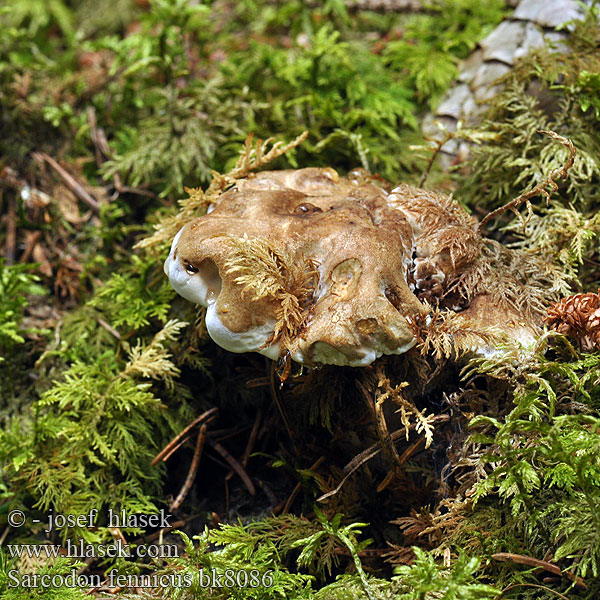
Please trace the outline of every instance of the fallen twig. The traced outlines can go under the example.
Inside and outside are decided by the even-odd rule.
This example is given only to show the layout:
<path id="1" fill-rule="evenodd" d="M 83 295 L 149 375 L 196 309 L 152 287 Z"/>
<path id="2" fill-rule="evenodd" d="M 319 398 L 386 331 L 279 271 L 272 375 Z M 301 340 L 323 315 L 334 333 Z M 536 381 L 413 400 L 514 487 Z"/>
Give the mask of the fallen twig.
<path id="1" fill-rule="evenodd" d="M 277 364 L 274 360 L 271 365 L 270 376 L 270 389 L 273 400 L 278 409 L 283 422 L 291 442 L 294 446 L 294 438 L 290 424 L 287 415 L 283 406 L 279 392 L 278 384 L 275 378 L 277 371 Z M 281 386 L 281 381 L 279 381 L 279 386 Z"/>
<path id="2" fill-rule="evenodd" d="M 120 341 L 121 337 L 120 333 L 103 319 L 99 317 L 97 319 L 98 324 L 111 334 L 114 337 Z"/>
<path id="3" fill-rule="evenodd" d="M 408 447 L 399 458 L 397 465 L 397 468 L 401 466 L 418 450 L 419 450 L 421 446 L 425 444 L 426 440 L 424 437 L 422 437 Z M 376 491 L 379 493 L 385 489 L 393 479 L 397 473 L 397 469 L 395 471 L 391 471 L 378 486 Z"/>
<path id="4" fill-rule="evenodd" d="M 337 487 L 315 499 L 319 502 L 338 493 L 341 489 L 349 477 L 361 466 L 373 458 L 382 451 L 381 443 L 375 443 L 353 458 L 343 469 L 346 474 Z M 390 438 L 394 441 L 406 435 L 407 429 L 409 431 L 417 425 L 412 423 L 408 428 L 404 427 L 391 433 Z M 445 414 L 440 414 L 431 418 L 431 423 L 441 423 L 449 420 L 449 415 Z"/>
<path id="5" fill-rule="evenodd" d="M 197 472 L 206 436 L 207 425 L 205 422 L 201 427 L 199 432 L 193 457 L 187 477 L 179 493 L 174 501 L 170 505 L 170 510 L 175 510 L 179 508 L 190 490 L 195 479 Z"/>
<path id="6" fill-rule="evenodd" d="M 254 424 L 250 433 L 246 447 L 240 462 L 243 467 L 246 467 L 250 455 L 254 446 L 258 432 L 259 427 L 262 417 L 262 412 L 263 411 L 259 410 L 256 415 Z M 230 480 L 234 473 L 233 469 L 226 476 L 226 481 Z"/>
<path id="7" fill-rule="evenodd" d="M 281 514 L 287 514 L 295 498 L 300 491 L 302 486 L 302 482 L 298 482 L 292 491 L 287 500 L 284 506 Z M 318 460 L 309 468 L 310 472 L 315 470 L 324 462 L 325 458 L 324 456 L 320 456 Z M 276 514 L 279 507 L 274 508 L 274 513 Z"/>
<path id="8" fill-rule="evenodd" d="M 45 153 L 35 152 L 32 155 L 34 159 L 47 162 L 62 178 L 69 189 L 74 193 L 89 207 L 97 213 L 99 210 L 99 205 L 96 199 L 93 198 L 73 176 L 69 173 L 56 161 L 51 157 Z"/>
<path id="9" fill-rule="evenodd" d="M 522 203 L 537 195 L 544 195 L 548 201 L 550 198 L 550 194 L 545 188 L 550 185 L 552 192 L 558 190 L 558 186 L 554 180 L 560 177 L 566 178 L 569 169 L 573 166 L 576 150 L 571 140 L 563 137 L 552 131 L 540 130 L 538 132 L 549 136 L 568 148 L 569 152 L 569 157 L 566 162 L 562 167 L 555 169 L 548 175 L 544 181 L 540 183 L 530 190 L 521 194 L 517 197 L 506 204 L 491 212 L 479 223 L 478 230 L 480 233 L 486 224 L 507 210 L 515 211 Z"/>
<path id="10" fill-rule="evenodd" d="M 33 252 L 42 234 L 40 230 L 35 231 L 26 233 L 27 238 L 26 245 L 25 249 L 23 253 L 20 257 L 19 262 L 23 264 L 26 263 L 30 256 Z"/>
<path id="11" fill-rule="evenodd" d="M 166 461 L 168 457 L 172 454 L 173 449 L 181 446 L 180 442 L 184 443 L 190 433 L 197 425 L 206 421 L 207 423 L 215 417 L 218 410 L 217 407 L 213 407 L 202 414 L 193 421 L 187 426 L 165 446 L 153 460 L 151 464 L 154 466 L 160 462 L 161 460 Z"/>
<path id="12" fill-rule="evenodd" d="M 422 187 L 424 184 L 438 155 L 441 151 L 443 146 L 448 142 L 454 137 L 454 132 L 447 131 L 442 139 L 435 141 L 435 148 L 431 155 L 424 171 L 418 184 L 418 187 Z"/>
<path id="13" fill-rule="evenodd" d="M 397 471 L 401 465 L 400 461 L 400 457 L 391 439 L 383 411 L 383 405 L 387 397 L 388 396 L 383 395 L 374 401 L 374 408 L 375 412 L 377 429 L 382 448 L 389 460 L 395 471 Z"/>
<path id="14" fill-rule="evenodd" d="M 524 555 L 500 552 L 492 555 L 493 559 L 503 562 L 511 562 L 532 567 L 537 567 L 553 574 L 560 576 L 567 577 L 570 581 L 575 582 L 575 586 L 581 589 L 587 589 L 587 586 L 582 578 L 576 576 L 570 572 L 561 570 L 558 566 L 547 561 Z"/>
<path id="15" fill-rule="evenodd" d="M 219 443 L 207 437 L 207 441 L 229 464 L 240 477 L 246 486 L 250 494 L 254 496 L 256 493 L 255 487 L 250 478 L 237 460 Z"/>

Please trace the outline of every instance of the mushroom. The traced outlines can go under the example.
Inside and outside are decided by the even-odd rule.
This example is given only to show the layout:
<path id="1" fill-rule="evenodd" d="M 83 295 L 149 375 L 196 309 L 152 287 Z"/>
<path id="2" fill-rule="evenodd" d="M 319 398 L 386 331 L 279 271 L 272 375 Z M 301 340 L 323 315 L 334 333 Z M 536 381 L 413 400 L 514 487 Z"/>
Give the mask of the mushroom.
<path id="1" fill-rule="evenodd" d="M 388 193 L 363 171 L 357 169 L 343 179 L 331 167 L 264 172 L 237 181 L 235 186 L 221 195 L 208 214 L 186 224 L 176 235 L 164 268 L 174 289 L 186 299 L 206 307 L 206 325 L 209 335 L 219 345 L 232 352 L 257 351 L 273 360 L 287 354 L 295 361 L 306 365 L 324 364 L 366 366 L 382 355 L 402 354 L 418 343 L 418 323 L 424 323 L 429 303 L 440 301 L 448 282 L 470 266 L 480 254 L 483 243 L 474 219 L 448 196 L 403 185 Z"/>

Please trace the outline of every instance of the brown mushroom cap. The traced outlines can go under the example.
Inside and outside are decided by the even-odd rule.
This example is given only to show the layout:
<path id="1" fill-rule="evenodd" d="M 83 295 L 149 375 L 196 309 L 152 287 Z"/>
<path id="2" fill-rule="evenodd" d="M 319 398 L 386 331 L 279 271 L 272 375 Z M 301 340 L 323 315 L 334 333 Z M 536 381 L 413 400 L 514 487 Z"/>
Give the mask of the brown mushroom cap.
<path id="1" fill-rule="evenodd" d="M 210 213 L 187 224 L 176 237 L 164 268 L 176 290 L 185 297 L 207 307 L 207 330 L 217 343 L 234 352 L 258 351 L 274 359 L 287 350 L 296 362 L 364 366 L 383 354 L 402 354 L 416 343 L 414 319 L 426 310 L 417 297 L 415 286 L 443 281 L 479 253 L 481 239 L 475 232 L 474 219 L 448 197 L 401 185 L 390 194 L 357 171 L 343 179 L 330 167 L 260 173 L 237 182 L 235 187 L 222 194 Z M 249 292 L 247 272 L 243 282 L 237 270 L 231 268 L 232 240 L 261 243 L 279 261 L 280 269 L 287 274 L 310 264 L 319 272 L 304 313 L 301 329 L 282 347 L 275 332 L 281 332 L 280 321 L 286 309 L 281 302 L 295 291 L 283 289 L 281 294 L 254 294 Z M 407 273 L 413 269 L 424 281 L 407 283 Z M 256 262 L 256 281 L 249 286 L 259 287 L 262 274 L 260 262 Z M 297 308 L 303 302 L 292 302 Z"/>

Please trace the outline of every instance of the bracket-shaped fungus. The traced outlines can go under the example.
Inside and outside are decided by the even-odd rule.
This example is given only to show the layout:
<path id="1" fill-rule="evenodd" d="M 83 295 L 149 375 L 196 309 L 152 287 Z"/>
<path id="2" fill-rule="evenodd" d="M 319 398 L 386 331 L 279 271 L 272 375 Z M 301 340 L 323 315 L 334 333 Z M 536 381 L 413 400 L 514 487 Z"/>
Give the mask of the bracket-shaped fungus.
<path id="1" fill-rule="evenodd" d="M 175 238 L 164 268 L 175 290 L 185 298 L 207 307 L 206 322 L 208 333 L 217 344 L 233 352 L 256 351 L 274 359 L 288 352 L 292 359 L 303 364 L 367 365 L 383 354 L 403 354 L 418 342 L 420 324 L 427 323 L 428 303 L 439 304 L 450 283 L 469 270 L 481 254 L 484 244 L 475 220 L 448 196 L 404 185 L 388 193 L 360 169 L 343 179 L 330 167 L 260 173 L 238 181 L 234 187 L 222 194 L 209 213 L 186 224 Z M 521 315 L 509 309 L 499 318 L 504 328 L 512 320 L 522 321 Z M 478 315 L 475 302 L 470 319 L 485 321 L 485 315 Z"/>

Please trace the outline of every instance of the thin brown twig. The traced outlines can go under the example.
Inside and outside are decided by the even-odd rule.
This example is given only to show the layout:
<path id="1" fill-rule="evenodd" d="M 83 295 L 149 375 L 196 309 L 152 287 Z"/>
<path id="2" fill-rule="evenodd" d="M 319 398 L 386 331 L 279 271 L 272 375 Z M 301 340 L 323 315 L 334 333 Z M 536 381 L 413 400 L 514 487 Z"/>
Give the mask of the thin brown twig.
<path id="1" fill-rule="evenodd" d="M 201 427 L 199 432 L 193 457 L 187 477 L 179 493 L 174 501 L 170 505 L 170 510 L 176 510 L 179 508 L 189 492 L 195 479 L 198 469 L 204 443 L 206 438 L 207 425 L 205 422 Z"/>
<path id="2" fill-rule="evenodd" d="M 11 528 L 10 526 L 5 527 L 5 528 L 0 536 L 0 546 L 3 545 L 4 542 Z"/>
<path id="3" fill-rule="evenodd" d="M 171 457 L 173 455 L 185 444 L 191 439 L 193 433 L 191 430 L 187 435 L 180 439 L 176 445 L 172 447 L 169 451 L 162 459 L 163 462 L 167 462 Z M 207 424 L 214 419 L 211 418 L 207 420 Z"/>
<path id="4" fill-rule="evenodd" d="M 271 364 L 270 377 L 270 386 L 271 394 L 280 414 L 291 442 L 294 444 L 294 438 L 290 424 L 280 398 L 278 386 L 275 376 L 277 372 L 277 364 L 274 360 Z"/>
<path id="5" fill-rule="evenodd" d="M 90 129 L 90 133 L 92 141 L 94 145 L 96 161 L 97 166 L 100 167 L 104 161 L 106 154 L 102 145 L 102 141 L 99 136 L 95 108 L 92 106 L 88 106 L 87 111 L 88 122 Z"/>
<path id="6" fill-rule="evenodd" d="M 373 404 L 371 400 L 372 396 L 363 382 L 357 379 L 356 385 L 360 391 L 363 399 L 367 408 L 373 413 Z"/>
<path id="7" fill-rule="evenodd" d="M 203 413 L 188 425 L 167 444 L 152 461 L 152 466 L 154 466 L 161 460 L 166 461 L 166 456 L 171 454 L 171 450 L 178 445 L 183 438 L 187 438 L 189 433 L 199 424 L 206 420 L 207 422 L 216 416 L 218 409 L 216 406 Z"/>
<path id="8" fill-rule="evenodd" d="M 258 432 L 259 427 L 262 416 L 262 410 L 258 410 L 252 429 L 249 436 L 248 441 L 240 462 L 243 467 L 247 467 L 248 460 L 254 446 Z M 234 473 L 235 472 L 230 471 L 226 476 L 226 480 L 230 480 Z"/>
<path id="9" fill-rule="evenodd" d="M 391 439 L 383 410 L 383 405 L 387 396 L 383 396 L 374 401 L 374 408 L 375 412 L 377 429 L 382 448 L 395 471 L 400 467 L 400 457 Z"/>
<path id="10" fill-rule="evenodd" d="M 229 514 L 231 506 L 230 505 L 230 500 L 229 483 L 228 481 L 224 481 L 225 493 L 225 514 Z"/>
<path id="11" fill-rule="evenodd" d="M 448 131 L 442 139 L 436 142 L 436 147 L 432 154 L 424 171 L 419 182 L 418 187 L 422 187 L 424 184 L 431 170 L 435 160 L 440 152 L 443 146 L 454 137 L 454 132 Z"/>
<path id="12" fill-rule="evenodd" d="M 478 230 L 480 233 L 486 224 L 507 210 L 511 210 L 515 211 L 522 203 L 537 195 L 543 195 L 548 201 L 550 198 L 550 194 L 545 188 L 550 185 L 552 193 L 559 189 L 554 179 L 560 178 L 567 178 L 568 170 L 573 166 L 576 150 L 572 141 L 552 131 L 546 130 L 540 130 L 537 132 L 547 135 L 569 149 L 569 157 L 564 165 L 559 168 L 555 169 L 548 175 L 544 181 L 540 183 L 530 190 L 521 194 L 506 204 L 491 212 L 479 223 Z"/>
<path id="13" fill-rule="evenodd" d="M 393 477 L 411 455 L 420 446 L 420 440 L 415 444 L 412 445 L 400 456 L 394 444 L 389 432 L 383 409 L 383 405 L 389 394 L 385 393 L 375 400 L 365 387 L 361 382 L 357 382 L 360 390 L 367 402 L 371 402 L 374 409 L 375 418 L 379 437 L 383 450 L 393 467 L 393 472 L 389 473 L 381 484 L 377 487 L 378 492 L 382 491 L 392 481 Z M 424 442 L 427 439 L 422 438 Z"/>
<path id="14" fill-rule="evenodd" d="M 117 192 L 122 193 L 129 193 L 146 197 L 152 198 L 156 198 L 156 194 L 152 191 L 128 186 L 122 186 L 119 182 L 115 174 L 114 182 L 115 188 Z"/>
<path id="15" fill-rule="evenodd" d="M 583 589 L 587 589 L 587 586 L 582 578 L 576 576 L 570 572 L 561 570 L 558 566 L 550 562 L 525 555 L 501 552 L 492 555 L 493 559 L 503 562 L 511 562 L 528 566 L 539 568 L 558 576 L 567 577 L 570 581 L 575 582 L 576 587 Z"/>
<path id="16" fill-rule="evenodd" d="M 222 457 L 233 469 L 240 477 L 246 486 L 250 494 L 254 496 L 256 493 L 255 487 L 252 481 L 238 461 L 226 450 L 226 448 L 219 443 L 209 438 L 205 439 Z"/>
<path id="17" fill-rule="evenodd" d="M 101 166 L 105 159 L 113 159 L 113 153 L 108 142 L 106 135 L 103 129 L 97 125 L 96 115 L 94 107 L 88 107 L 87 113 L 91 136 L 95 149 L 97 166 Z M 156 197 L 156 194 L 150 191 L 139 188 L 135 188 L 123 185 L 119 173 L 113 174 L 113 184 L 117 194 L 128 193 L 154 198 Z"/>
<path id="18" fill-rule="evenodd" d="M 235 437 L 246 431 L 252 429 L 248 424 L 216 430 L 211 430 L 211 437 L 219 442 L 223 442 L 230 438 Z"/>
<path id="19" fill-rule="evenodd" d="M 26 263 L 30 256 L 33 252 L 38 242 L 42 235 L 42 233 L 40 230 L 36 230 L 27 234 L 27 238 L 26 245 L 25 249 L 19 259 L 19 262 L 23 264 Z"/>
<path id="20" fill-rule="evenodd" d="M 420 437 L 419 439 L 408 447 L 399 458 L 397 466 L 398 468 L 402 466 L 426 441 L 425 437 Z M 391 482 L 397 473 L 397 469 L 396 472 L 390 472 L 379 485 L 377 488 L 377 492 L 379 493 L 385 489 Z"/>
<path id="21" fill-rule="evenodd" d="M 111 334 L 114 337 L 119 340 L 121 339 L 121 336 L 119 332 L 103 319 L 99 317 L 97 319 L 98 324 Z"/>
<path id="22" fill-rule="evenodd" d="M 88 107 L 87 113 L 92 141 L 94 145 L 96 156 L 96 162 L 98 166 L 101 166 L 105 160 L 113 158 L 113 153 L 110 147 L 105 133 L 103 129 L 97 125 L 96 113 L 94 107 Z M 153 192 L 139 188 L 123 186 L 120 174 L 116 173 L 113 176 L 113 185 L 118 194 L 125 193 L 131 193 L 153 198 L 157 196 Z"/>
<path id="23" fill-rule="evenodd" d="M 169 452 L 162 457 L 162 462 L 167 462 L 171 457 L 174 454 L 193 436 L 191 430 L 187 435 L 180 439 L 177 444 L 170 449 Z"/>
<path id="24" fill-rule="evenodd" d="M 262 479 L 255 478 L 255 480 L 267 498 L 269 502 L 269 507 L 274 507 L 273 514 L 275 514 L 275 510 L 277 509 L 279 505 L 277 501 L 277 497 L 267 484 L 267 483 L 261 480 Z"/>
<path id="25" fill-rule="evenodd" d="M 366 449 L 353 458 L 343 469 L 346 474 L 337 486 L 332 490 L 318 497 L 316 501 L 320 502 L 338 493 L 341 489 L 349 477 L 361 466 L 373 458 L 382 451 L 381 444 L 377 442 Z M 406 435 L 407 428 L 404 427 L 391 433 L 390 438 L 395 441 Z M 448 421 L 450 417 L 446 414 L 440 414 L 431 418 L 430 423 L 439 423 Z M 414 428 L 417 424 L 411 424 L 408 428 L 409 431 Z"/>
<path id="26" fill-rule="evenodd" d="M 122 66 L 113 73 L 106 76 L 103 79 L 92 85 L 82 92 L 77 98 L 74 105 L 76 107 L 83 105 L 86 101 L 90 99 L 97 93 L 105 89 L 107 85 L 113 81 L 117 80 L 126 69 L 126 66 Z"/>
<path id="27" fill-rule="evenodd" d="M 295 498 L 300 491 L 302 486 L 302 482 L 298 482 L 292 491 L 287 500 L 284 506 L 281 514 L 287 514 Z M 311 471 L 315 470 L 322 464 L 326 457 L 322 456 L 314 462 L 309 469 Z"/>
<path id="28" fill-rule="evenodd" d="M 268 386 L 270 383 L 270 378 L 262 376 L 264 377 L 259 377 L 247 380 L 245 384 L 248 389 L 256 388 L 261 387 Z"/>
<path id="29" fill-rule="evenodd" d="M 299 481 L 294 487 L 292 491 L 286 501 L 281 511 L 281 514 L 287 514 L 292 503 L 295 498 L 301 489 L 301 484 Z M 274 508 L 273 513 L 276 514 L 278 513 L 278 509 L 282 506 L 280 504 Z"/>
<path id="30" fill-rule="evenodd" d="M 14 199 L 12 196 L 8 201 L 7 221 L 5 247 L 5 251 L 6 261 L 8 265 L 14 264 L 16 252 L 16 204 Z M 0 190 L 0 200 L 1 198 L 2 190 Z"/>
<path id="31" fill-rule="evenodd" d="M 388 472 L 382 481 L 377 487 L 376 489 L 377 493 L 379 493 L 388 487 L 388 486 L 397 474 L 396 470 L 393 470 Z"/>
<path id="32" fill-rule="evenodd" d="M 248 442 L 243 455 L 241 463 L 244 467 L 246 466 L 250 455 L 254 446 L 257 436 L 261 420 L 262 420 L 262 410 L 259 409 L 256 416 L 254 424 L 249 437 Z"/>
<path id="33" fill-rule="evenodd" d="M 47 162 L 62 178 L 69 189 L 74 193 L 89 207 L 97 213 L 99 210 L 99 205 L 96 199 L 93 198 L 73 176 L 69 173 L 55 160 L 46 153 L 38 152 L 33 152 L 32 155 L 34 159 Z"/>

